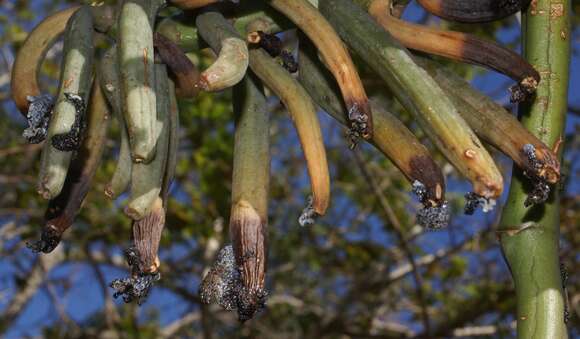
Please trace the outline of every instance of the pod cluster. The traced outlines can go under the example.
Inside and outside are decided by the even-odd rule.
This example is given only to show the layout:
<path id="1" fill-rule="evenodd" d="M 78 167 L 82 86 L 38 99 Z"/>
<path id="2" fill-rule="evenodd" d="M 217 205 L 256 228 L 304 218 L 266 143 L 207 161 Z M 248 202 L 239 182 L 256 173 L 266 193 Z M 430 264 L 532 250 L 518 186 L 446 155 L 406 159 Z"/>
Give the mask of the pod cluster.
<path id="1" fill-rule="evenodd" d="M 107 5 L 72 7 L 48 17 L 35 28 L 22 47 L 15 62 L 12 83 L 13 98 L 29 125 L 22 134 L 28 143 L 44 142 L 37 192 L 49 201 L 39 241 L 28 244 L 34 251 L 48 253 L 58 245 L 64 232 L 73 224 L 102 159 L 111 117 L 117 119 L 120 137 L 116 169 L 104 192 L 111 200 L 128 191 L 124 212 L 132 221 L 132 244 L 125 252 L 131 275 L 111 282 L 115 297 L 142 303 L 162 274 L 158 253 L 179 147 L 179 118 L 178 97 L 193 99 L 201 92 L 233 91 L 235 134 L 230 222 L 230 244 L 223 248 L 200 286 L 201 301 L 236 311 L 243 322 L 265 307 L 268 242 L 268 200 L 270 169 L 270 122 L 265 89 L 269 89 L 287 108 L 302 147 L 312 193 L 297 223 L 308 226 L 325 214 L 330 204 L 330 178 L 322 130 L 317 114 L 318 106 L 346 128 L 348 149 L 365 140 L 385 154 L 407 179 L 419 202 L 417 223 L 429 229 L 442 229 L 449 223 L 451 211 L 445 196 L 445 180 L 438 162 L 411 130 L 373 98 L 369 99 L 349 50 L 359 57 L 418 123 L 431 142 L 474 187 L 466 196 L 465 214 L 473 214 L 478 207 L 490 211 L 503 190 L 503 178 L 483 142 L 495 146 L 521 167 L 532 184 L 526 206 L 543 203 L 549 196 L 551 186 L 561 180 L 557 152 L 530 133 L 510 113 L 451 72 L 426 57 L 413 54 L 410 49 L 482 66 L 507 74 L 518 82 L 512 90 L 514 101 L 533 100 L 540 74 L 518 55 L 496 43 L 473 36 L 429 28 L 405 22 L 392 13 L 390 0 L 318 0 L 315 5 L 306 0 L 265 0 L 251 6 L 250 14 L 243 2 L 211 0 L 123 0 L 116 11 Z M 490 1 L 423 0 L 418 2 L 432 13 L 445 19 L 476 24 L 501 19 L 527 6 L 527 1 L 500 1 L 501 7 Z M 62 33 L 65 39 L 59 90 L 55 97 L 40 92 L 37 77 L 46 52 Z M 205 70 L 198 70 L 185 53 L 198 53 L 208 47 L 215 55 L 215 62 Z M 283 32 L 298 29 L 297 44 L 289 44 Z"/>

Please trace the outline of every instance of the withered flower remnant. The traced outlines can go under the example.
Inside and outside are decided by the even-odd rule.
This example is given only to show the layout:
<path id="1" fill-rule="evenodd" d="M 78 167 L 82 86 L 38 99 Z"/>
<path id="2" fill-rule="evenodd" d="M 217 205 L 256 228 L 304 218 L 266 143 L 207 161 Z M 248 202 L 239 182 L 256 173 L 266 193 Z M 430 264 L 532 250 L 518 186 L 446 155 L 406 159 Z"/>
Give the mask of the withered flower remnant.
<path id="1" fill-rule="evenodd" d="M 36 96 L 27 96 L 26 99 L 29 103 L 28 107 L 28 111 L 26 116 L 29 127 L 26 128 L 22 134 L 28 143 L 33 144 L 39 143 L 45 140 L 48 133 L 48 128 L 50 119 L 54 105 L 54 98 L 48 94 L 43 94 Z"/>

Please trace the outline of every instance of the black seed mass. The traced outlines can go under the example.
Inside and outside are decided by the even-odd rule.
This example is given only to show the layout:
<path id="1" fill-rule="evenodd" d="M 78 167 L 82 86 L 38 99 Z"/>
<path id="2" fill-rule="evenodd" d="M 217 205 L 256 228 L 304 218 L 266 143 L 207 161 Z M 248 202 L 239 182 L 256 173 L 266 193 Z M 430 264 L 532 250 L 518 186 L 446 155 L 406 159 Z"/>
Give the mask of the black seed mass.
<path id="1" fill-rule="evenodd" d="M 161 276 L 159 272 L 143 272 L 143 264 L 138 251 L 135 247 L 130 247 L 125 250 L 125 257 L 128 264 L 131 268 L 132 273 L 130 277 L 119 279 L 114 279 L 109 286 L 115 290 L 113 297 L 116 298 L 122 296 L 124 302 L 129 303 L 135 300 L 140 305 L 145 301 L 154 283 L 160 280 Z"/>
<path id="2" fill-rule="evenodd" d="M 412 185 L 412 192 L 417 196 L 419 201 L 425 206 L 417 212 L 417 224 L 430 230 L 436 230 L 444 228 L 448 226 L 450 219 L 450 208 L 448 202 L 444 201 L 433 207 L 429 201 L 429 196 L 428 191 L 424 184 L 417 180 L 415 180 Z"/>
<path id="3" fill-rule="evenodd" d="M 54 98 L 50 95 L 45 94 L 37 96 L 27 96 L 27 100 L 29 103 L 27 115 L 27 120 L 29 127 L 24 130 L 23 136 L 28 143 L 35 144 L 42 142 L 46 137 L 48 133 L 48 128 L 54 104 Z"/>
<path id="4" fill-rule="evenodd" d="M 524 206 L 527 207 L 538 204 L 542 204 L 548 199 L 551 189 L 546 180 L 534 174 L 541 170 L 544 164 L 537 158 L 535 147 L 530 144 L 525 144 L 522 149 L 522 151 L 527 158 L 528 163 L 528 167 L 532 169 L 533 173 L 526 171 L 523 172 L 526 177 L 531 180 L 532 189 L 524 202 Z"/>
<path id="5" fill-rule="evenodd" d="M 251 319 L 254 315 L 265 307 L 265 300 L 267 296 L 267 292 L 262 290 L 258 291 L 253 290 L 251 291 L 244 287 L 241 278 L 241 274 L 239 268 L 236 263 L 233 247 L 229 245 L 221 249 L 218 254 L 216 260 L 201 283 L 199 292 L 201 300 L 204 304 L 216 303 L 225 309 L 230 311 L 237 310 L 239 320 L 243 322 Z"/>
<path id="6" fill-rule="evenodd" d="M 64 93 L 65 99 L 74 105 L 76 114 L 75 115 L 75 119 L 71 127 L 70 131 L 65 133 L 54 135 L 51 140 L 53 147 L 60 151 L 67 152 L 75 151 L 80 147 L 85 127 L 85 105 L 81 96 L 70 93 Z"/>
<path id="7" fill-rule="evenodd" d="M 49 253 L 53 251 L 57 247 L 60 242 L 61 238 L 61 233 L 53 227 L 44 227 L 41 235 L 41 239 L 33 243 L 27 243 L 26 246 L 34 252 L 38 253 L 42 252 L 43 253 Z"/>

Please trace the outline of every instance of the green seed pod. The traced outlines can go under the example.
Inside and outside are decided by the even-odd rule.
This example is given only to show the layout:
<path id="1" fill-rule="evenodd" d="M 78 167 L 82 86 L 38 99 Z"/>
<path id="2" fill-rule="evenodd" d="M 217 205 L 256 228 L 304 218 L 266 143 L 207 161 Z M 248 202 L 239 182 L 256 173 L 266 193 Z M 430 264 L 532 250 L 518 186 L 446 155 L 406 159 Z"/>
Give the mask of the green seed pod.
<path id="1" fill-rule="evenodd" d="M 125 213 L 134 220 L 139 220 L 148 215 L 154 202 L 159 196 L 160 193 L 166 166 L 169 138 L 169 121 L 170 111 L 169 86 L 166 65 L 156 64 L 154 68 L 155 88 L 157 99 L 157 118 L 155 130 L 158 131 L 156 146 L 157 150 L 154 157 L 150 163 L 134 163 L 131 175 L 131 189 L 129 201 L 125 209 Z"/>
<path id="2" fill-rule="evenodd" d="M 119 38 L 118 51 L 119 65 L 121 72 L 121 87 L 123 95 L 123 109 L 130 139 L 131 153 L 134 162 L 148 162 L 152 160 L 155 152 L 156 136 L 155 126 L 156 122 L 156 99 L 154 87 L 154 57 L 152 24 L 157 12 L 160 1 L 142 1 L 132 0 L 124 2 L 119 19 Z"/>
<path id="3" fill-rule="evenodd" d="M 54 198 L 61 192 L 67 173 L 73 152 L 79 146 L 84 122 L 84 109 L 90 92 L 92 79 L 94 49 L 93 44 L 93 21 L 89 6 L 83 6 L 68 20 L 64 41 L 64 55 L 58 94 L 49 127 L 48 136 L 43 152 L 39 181 L 39 193 L 46 199 Z"/>
<path id="4" fill-rule="evenodd" d="M 122 112 L 122 100 L 120 90 L 119 72 L 116 46 L 112 46 L 103 56 L 101 60 L 99 69 L 100 73 L 101 85 L 102 90 L 109 103 L 114 115 L 118 121 L 121 138 L 119 154 L 115 171 L 111 179 L 105 188 L 105 195 L 111 199 L 115 199 L 127 189 L 130 182 L 132 167 L 133 163 L 131 158 L 128 133 Z"/>

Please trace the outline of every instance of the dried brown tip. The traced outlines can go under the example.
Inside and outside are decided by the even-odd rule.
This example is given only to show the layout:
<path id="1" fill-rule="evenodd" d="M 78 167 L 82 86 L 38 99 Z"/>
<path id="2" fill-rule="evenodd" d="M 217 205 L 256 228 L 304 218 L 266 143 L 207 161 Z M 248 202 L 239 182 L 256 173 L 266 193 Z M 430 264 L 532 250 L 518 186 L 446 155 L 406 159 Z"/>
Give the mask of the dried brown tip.
<path id="1" fill-rule="evenodd" d="M 418 3 L 426 10 L 432 14 L 447 20 L 465 23 L 484 23 L 499 20 L 511 15 L 527 7 L 531 0 L 506 0 L 502 1 L 494 0 L 418 0 Z"/>
<path id="2" fill-rule="evenodd" d="M 375 20 L 399 41 L 408 48 L 468 63 L 490 68 L 508 76 L 519 83 L 511 89 L 513 102 L 521 102 L 529 99 L 535 91 L 540 80 L 540 74 L 524 59 L 516 53 L 492 41 L 482 39 L 470 34 L 442 30 L 406 22 L 389 15 L 389 0 L 374 0 L 369 6 L 368 11 Z"/>
<path id="3" fill-rule="evenodd" d="M 150 213 L 142 219 L 133 222 L 133 238 L 134 246 L 138 251 L 140 259 L 140 264 L 139 271 L 147 273 L 155 273 L 159 267 L 158 250 L 161 237 L 165 222 L 165 211 L 163 207 L 162 199 L 158 197 L 154 202 Z"/>
<path id="4" fill-rule="evenodd" d="M 509 88 L 510 94 L 510 101 L 513 103 L 517 103 L 524 102 L 530 99 L 530 98 L 535 92 L 538 86 L 539 78 L 539 74 L 534 74 L 534 75 L 526 77 L 517 84 Z"/>
<path id="5" fill-rule="evenodd" d="M 527 166 L 523 169 L 527 172 L 531 172 L 528 175 L 536 176 L 544 180 L 550 184 L 556 184 L 560 179 L 560 162 L 558 161 L 556 153 L 546 148 L 543 144 L 537 145 L 527 144 L 523 146 L 522 151 L 523 155 L 527 158 Z"/>
<path id="6" fill-rule="evenodd" d="M 244 321 L 253 317 L 254 313 L 263 307 L 265 294 L 264 288 L 267 265 L 267 234 L 266 221 L 261 218 L 256 210 L 246 201 L 242 200 L 235 203 L 232 209 L 232 213 L 230 219 L 230 231 L 235 257 L 237 267 L 238 267 L 243 288 L 239 296 L 238 305 L 238 312 L 240 320 Z"/>
<path id="7" fill-rule="evenodd" d="M 426 206 L 430 206 L 432 207 L 440 205 L 444 200 L 445 193 L 444 178 L 439 166 L 434 162 L 432 158 L 425 156 L 416 156 L 411 159 L 410 164 L 412 180 L 413 183 L 417 181 L 424 186 L 424 193 L 418 195 L 421 202 Z"/>
<path id="8" fill-rule="evenodd" d="M 183 51 L 173 42 L 161 34 L 157 33 L 154 33 L 154 45 L 161 59 L 168 67 L 172 76 L 175 80 L 177 86 L 176 90 L 178 97 L 191 98 L 196 97 L 200 90 L 197 85 L 200 78 L 200 73 Z"/>

